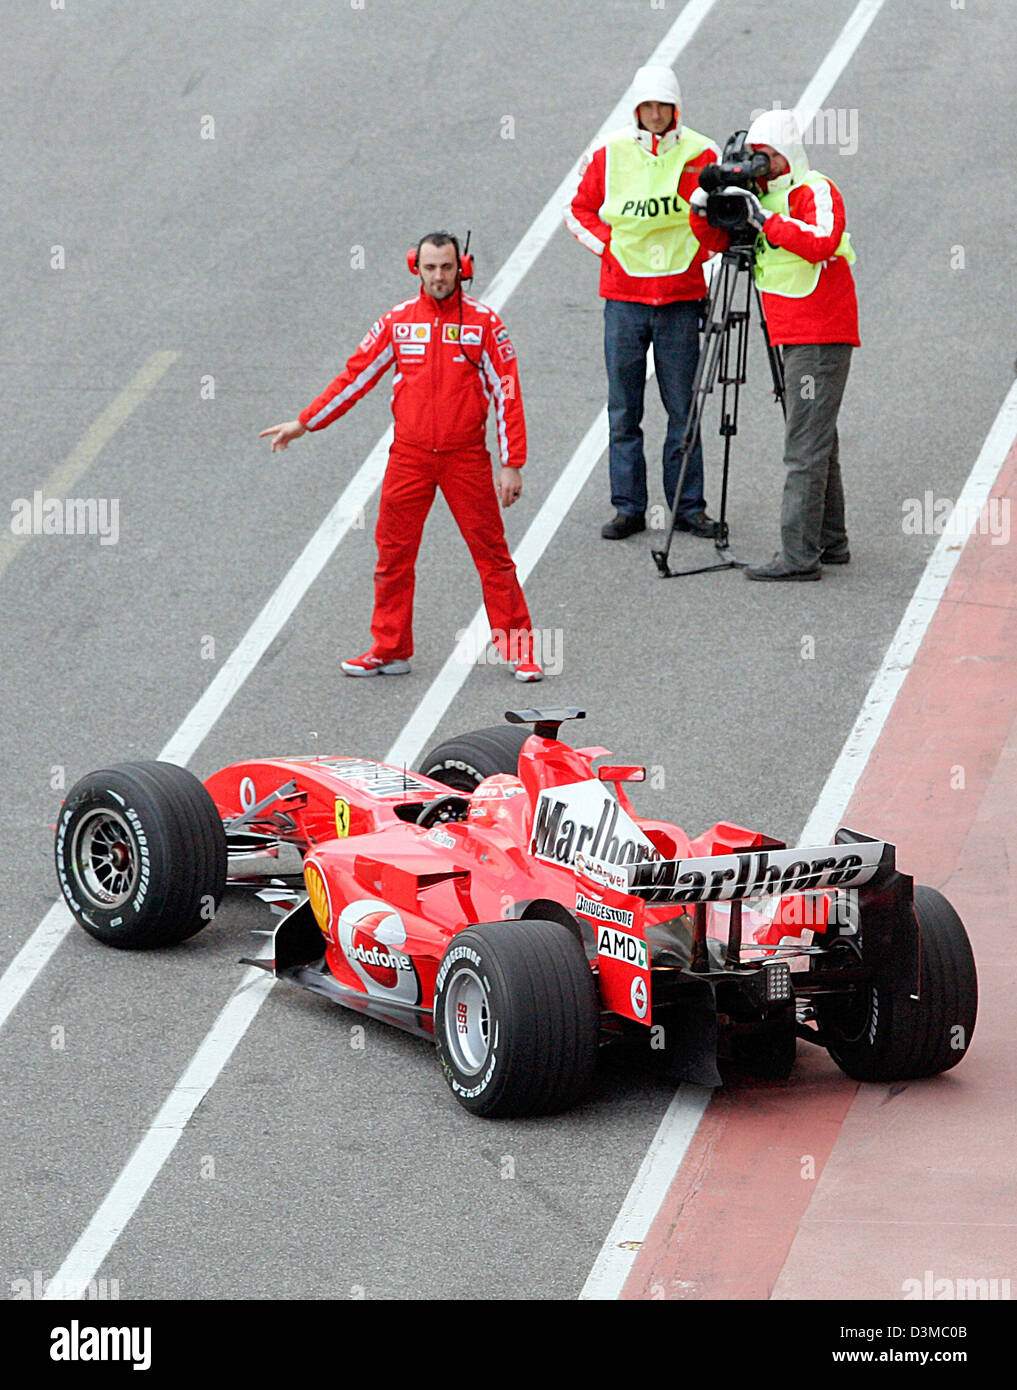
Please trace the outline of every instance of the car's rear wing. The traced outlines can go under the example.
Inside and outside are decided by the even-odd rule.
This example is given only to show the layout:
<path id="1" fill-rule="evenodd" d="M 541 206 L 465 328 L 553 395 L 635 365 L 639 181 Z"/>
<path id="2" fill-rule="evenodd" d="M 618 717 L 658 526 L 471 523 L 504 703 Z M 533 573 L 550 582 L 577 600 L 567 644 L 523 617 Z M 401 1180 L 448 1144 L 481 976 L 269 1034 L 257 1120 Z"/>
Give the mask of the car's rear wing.
<path id="1" fill-rule="evenodd" d="M 623 870 L 628 880 L 627 892 L 649 903 L 691 904 L 809 893 L 828 888 L 855 888 L 895 871 L 895 847 L 886 842 L 864 838 L 820 847 L 797 847 L 790 849 L 750 848 L 731 854 L 675 860 L 654 860 L 611 866 L 615 873 Z"/>

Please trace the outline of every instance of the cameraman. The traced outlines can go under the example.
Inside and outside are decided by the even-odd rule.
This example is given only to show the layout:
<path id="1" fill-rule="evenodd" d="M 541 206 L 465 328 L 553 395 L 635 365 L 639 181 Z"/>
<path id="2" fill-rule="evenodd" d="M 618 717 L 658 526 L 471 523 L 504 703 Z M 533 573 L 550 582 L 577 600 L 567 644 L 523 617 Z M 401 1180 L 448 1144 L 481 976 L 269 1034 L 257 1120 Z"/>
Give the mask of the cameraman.
<path id="1" fill-rule="evenodd" d="M 756 180 L 760 195 L 732 185 L 723 190 L 724 196 L 743 199 L 747 223 L 756 230 L 754 281 L 759 288 L 770 342 L 782 348 L 786 388 L 785 479 L 781 518 L 781 549 L 770 562 L 745 568 L 746 579 L 768 581 L 808 581 L 822 578 L 822 566 L 850 561 L 838 451 L 837 418 L 849 371 L 852 351 L 859 344 L 857 302 L 851 266 L 856 258 L 846 232 L 843 198 L 831 179 L 809 168 L 797 119 L 790 110 L 770 110 L 754 120 L 747 133 L 746 146 L 769 157 L 769 174 Z M 710 196 L 700 189 L 692 196 L 691 228 L 707 250 L 724 251 L 730 243 L 728 231 L 709 225 L 707 211 Z"/>

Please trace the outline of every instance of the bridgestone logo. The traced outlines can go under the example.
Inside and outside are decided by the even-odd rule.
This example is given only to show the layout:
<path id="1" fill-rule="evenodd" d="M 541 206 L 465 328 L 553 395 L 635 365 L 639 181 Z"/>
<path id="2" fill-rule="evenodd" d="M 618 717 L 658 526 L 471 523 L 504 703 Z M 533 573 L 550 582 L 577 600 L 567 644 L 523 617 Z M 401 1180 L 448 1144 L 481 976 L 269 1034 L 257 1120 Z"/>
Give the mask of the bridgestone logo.
<path id="1" fill-rule="evenodd" d="M 631 928 L 633 924 L 633 912 L 611 906 L 587 897 L 581 893 L 577 893 L 576 904 L 576 911 L 596 920 L 615 923 Z"/>
<path id="2" fill-rule="evenodd" d="M 457 960 L 467 959 L 474 965 L 479 968 L 481 964 L 481 959 L 478 953 L 466 945 L 460 945 L 453 948 L 444 958 L 436 978 L 435 987 L 435 995 L 440 991 L 450 970 Z"/>

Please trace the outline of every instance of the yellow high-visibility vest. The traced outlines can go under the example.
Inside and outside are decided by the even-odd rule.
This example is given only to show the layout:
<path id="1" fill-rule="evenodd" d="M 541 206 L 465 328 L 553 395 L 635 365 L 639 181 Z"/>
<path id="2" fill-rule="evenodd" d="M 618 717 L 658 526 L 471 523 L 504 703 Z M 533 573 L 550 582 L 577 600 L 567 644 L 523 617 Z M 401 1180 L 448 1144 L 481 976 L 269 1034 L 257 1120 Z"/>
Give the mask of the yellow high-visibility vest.
<path id="1" fill-rule="evenodd" d="M 813 263 L 782 247 L 772 245 L 761 231 L 756 241 L 754 276 L 759 291 L 789 297 L 806 297 L 812 293 L 818 284 L 823 263 Z M 774 193 L 768 192 L 759 199 L 764 211 L 789 215 L 789 199 L 793 189 L 789 188 Z M 850 265 L 857 259 L 846 229 L 833 255 L 845 257 Z M 810 169 L 802 182 L 811 185 L 831 181 L 817 171 Z"/>
<path id="2" fill-rule="evenodd" d="M 610 245 L 611 252 L 628 276 L 651 277 L 686 272 L 700 247 L 689 226 L 689 203 L 678 194 L 678 185 L 686 164 L 700 155 L 713 142 L 686 127 L 673 148 L 654 156 L 633 139 L 630 132 L 621 132 L 608 140 L 605 153 L 605 198 L 598 215 L 612 230 Z"/>

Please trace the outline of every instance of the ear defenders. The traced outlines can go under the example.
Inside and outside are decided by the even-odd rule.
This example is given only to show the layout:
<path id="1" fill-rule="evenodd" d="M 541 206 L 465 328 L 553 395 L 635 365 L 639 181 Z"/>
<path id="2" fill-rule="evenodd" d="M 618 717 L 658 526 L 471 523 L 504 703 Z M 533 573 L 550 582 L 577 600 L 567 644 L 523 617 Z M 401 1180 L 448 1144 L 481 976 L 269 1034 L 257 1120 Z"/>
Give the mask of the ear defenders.
<path id="1" fill-rule="evenodd" d="M 461 252 L 458 239 L 450 233 L 439 233 L 443 240 L 447 237 L 455 250 L 460 277 L 464 280 L 472 279 L 474 275 L 473 259 L 469 252 Z M 413 274 L 419 274 L 419 255 L 421 246 L 427 241 L 432 240 L 430 235 L 423 237 L 417 245 L 408 250 L 406 255 L 408 270 Z"/>

